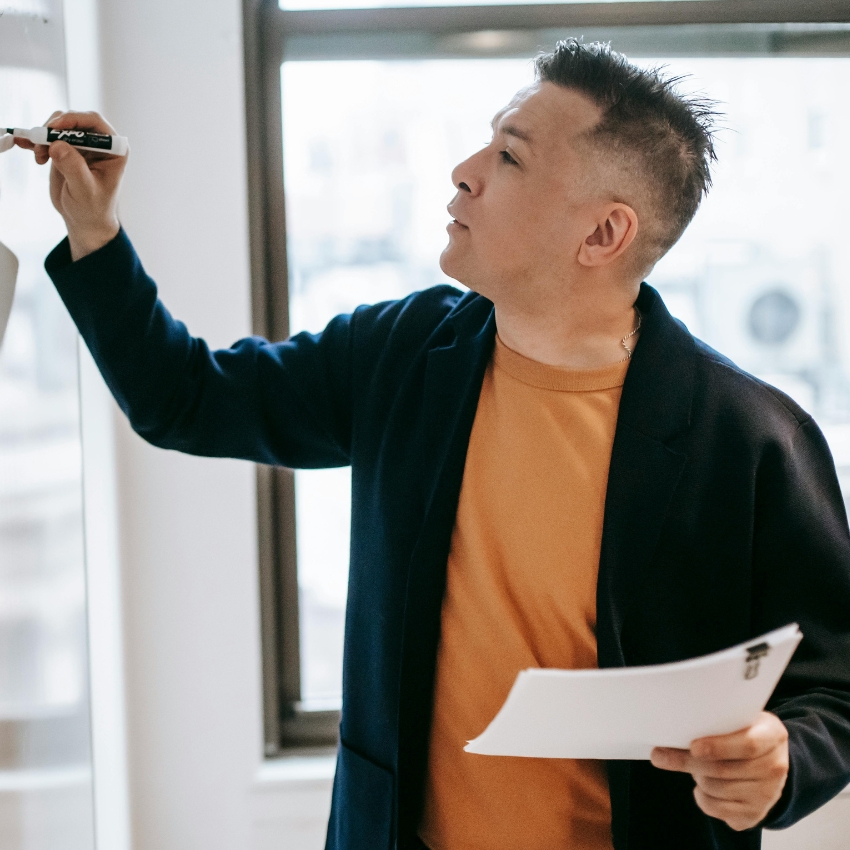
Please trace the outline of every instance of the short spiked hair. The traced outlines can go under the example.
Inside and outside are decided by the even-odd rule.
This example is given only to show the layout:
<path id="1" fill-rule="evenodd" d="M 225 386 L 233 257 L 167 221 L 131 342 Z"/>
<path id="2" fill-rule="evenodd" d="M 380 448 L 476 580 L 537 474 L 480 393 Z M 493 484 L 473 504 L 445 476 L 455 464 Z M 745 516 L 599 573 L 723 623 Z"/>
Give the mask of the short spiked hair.
<path id="1" fill-rule="evenodd" d="M 706 98 L 684 95 L 675 90 L 681 78 L 664 78 L 659 69 L 645 70 L 634 65 L 607 44 L 596 42 L 586 44 L 572 38 L 557 42 L 554 52 L 538 56 L 535 63 L 537 78 L 581 93 L 602 109 L 600 122 L 588 134 L 588 140 L 612 159 L 621 162 L 646 181 L 649 199 L 657 218 L 656 226 L 649 228 L 642 249 L 645 268 L 650 268 L 679 238 L 694 216 L 703 197 L 711 186 L 711 165 L 716 159 L 714 143 L 716 104 Z"/>

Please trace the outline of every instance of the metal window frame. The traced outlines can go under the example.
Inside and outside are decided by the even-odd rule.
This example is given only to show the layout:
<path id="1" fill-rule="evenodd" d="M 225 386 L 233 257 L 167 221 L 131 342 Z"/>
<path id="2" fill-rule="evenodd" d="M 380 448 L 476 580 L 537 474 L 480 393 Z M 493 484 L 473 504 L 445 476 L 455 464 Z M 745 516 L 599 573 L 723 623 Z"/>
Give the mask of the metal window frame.
<path id="1" fill-rule="evenodd" d="M 682 27 L 752 24 L 757 25 L 850 24 L 850 5 L 844 0 L 668 0 L 660 2 L 598 2 L 533 5 L 430 7 L 293 11 L 281 10 L 273 0 L 243 0 L 247 150 L 253 321 L 254 332 L 271 339 L 285 339 L 289 334 L 285 204 L 284 199 L 280 69 L 285 57 L 286 40 L 299 37 L 342 38 L 381 36 L 385 46 L 414 32 L 433 39 L 483 32 L 544 32 L 569 28 Z M 297 577 L 294 473 L 283 468 L 257 467 L 260 593 L 263 660 L 265 755 L 270 758 L 295 748 L 335 745 L 339 718 L 339 711 L 308 711 L 301 702 L 298 583 Z M 805 56 L 832 52 L 820 41 L 801 47 Z M 457 42 L 439 55 L 463 53 Z M 842 38 L 837 52 L 847 55 L 847 42 Z M 344 58 L 334 51 L 328 58 Z M 485 55 L 506 55 L 497 51 Z"/>

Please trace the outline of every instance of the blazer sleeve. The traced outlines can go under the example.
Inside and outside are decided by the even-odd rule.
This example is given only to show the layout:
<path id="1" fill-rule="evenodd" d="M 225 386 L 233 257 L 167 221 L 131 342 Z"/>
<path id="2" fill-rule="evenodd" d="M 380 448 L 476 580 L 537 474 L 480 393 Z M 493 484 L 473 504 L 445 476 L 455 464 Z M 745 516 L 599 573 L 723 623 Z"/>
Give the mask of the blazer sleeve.
<path id="1" fill-rule="evenodd" d="M 756 609 L 754 615 L 756 634 L 796 620 L 804 638 L 766 708 L 779 716 L 789 731 L 790 773 L 781 799 L 762 825 L 773 829 L 788 827 L 836 795 L 850 780 L 850 540 L 845 509 L 832 458 L 822 433 L 810 417 L 799 423 L 790 439 L 771 443 L 764 451 L 757 478 L 754 537 Z"/>
<path id="2" fill-rule="evenodd" d="M 227 349 L 211 351 L 203 339 L 192 337 L 184 324 L 174 319 L 158 298 L 156 290 L 123 230 L 110 244 L 76 262 L 72 262 L 67 238 L 46 258 L 45 267 L 118 403 L 139 435 L 154 445 L 198 455 L 241 458 L 263 463 L 305 468 L 345 466 L 349 463 L 352 420 L 352 316 L 338 316 L 319 334 L 302 333 L 278 344 L 256 337 L 244 338 Z"/>

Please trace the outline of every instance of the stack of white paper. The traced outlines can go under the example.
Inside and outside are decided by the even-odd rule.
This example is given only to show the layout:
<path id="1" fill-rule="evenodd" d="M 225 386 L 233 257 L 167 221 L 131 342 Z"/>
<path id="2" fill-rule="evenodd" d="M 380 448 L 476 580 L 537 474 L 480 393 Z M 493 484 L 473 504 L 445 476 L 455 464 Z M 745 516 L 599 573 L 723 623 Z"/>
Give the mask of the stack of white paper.
<path id="1" fill-rule="evenodd" d="M 487 755 L 563 758 L 647 760 L 655 746 L 687 749 L 696 738 L 730 733 L 750 726 L 762 711 L 802 637 L 796 623 L 718 653 L 681 662 L 652 666 L 595 670 L 530 669 L 520 672 L 502 708 L 484 732 L 465 746 L 466 752 Z"/>

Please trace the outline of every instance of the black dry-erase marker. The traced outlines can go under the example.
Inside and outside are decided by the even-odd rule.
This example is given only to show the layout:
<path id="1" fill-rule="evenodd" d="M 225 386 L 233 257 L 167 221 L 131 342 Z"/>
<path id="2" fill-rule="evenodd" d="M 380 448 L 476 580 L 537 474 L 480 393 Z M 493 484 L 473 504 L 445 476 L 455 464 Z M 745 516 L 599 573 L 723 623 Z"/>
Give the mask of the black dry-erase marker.
<path id="1" fill-rule="evenodd" d="M 38 127 L 29 130 L 18 128 L 7 128 L 6 133 L 16 138 L 22 138 L 39 145 L 47 145 L 57 141 L 64 141 L 81 150 L 87 150 L 119 156 L 125 156 L 129 151 L 128 138 L 96 133 L 75 129 L 56 129 L 45 127 Z"/>

